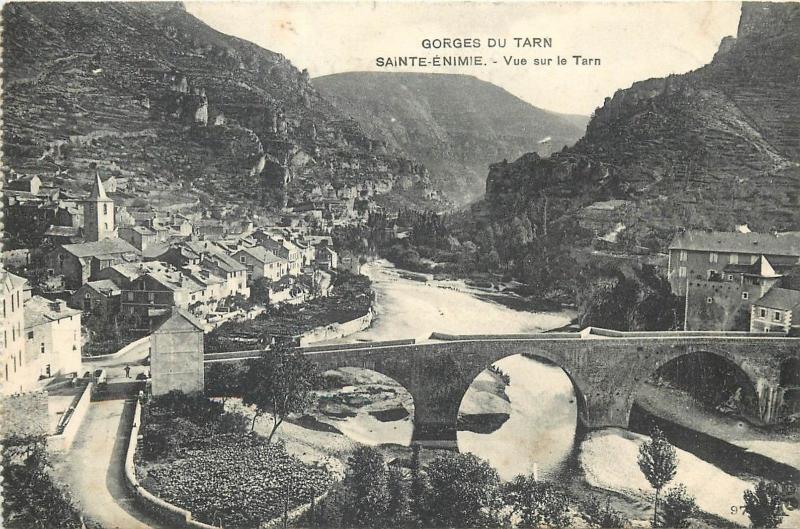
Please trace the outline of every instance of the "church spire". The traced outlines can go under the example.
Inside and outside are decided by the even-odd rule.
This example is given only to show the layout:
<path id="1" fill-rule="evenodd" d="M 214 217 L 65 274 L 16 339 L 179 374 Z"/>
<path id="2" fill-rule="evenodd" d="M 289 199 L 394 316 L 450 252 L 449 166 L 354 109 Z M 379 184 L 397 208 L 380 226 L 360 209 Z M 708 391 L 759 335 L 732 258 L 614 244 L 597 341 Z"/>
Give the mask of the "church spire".
<path id="1" fill-rule="evenodd" d="M 95 177 L 91 193 L 88 200 L 93 200 L 97 201 L 102 200 L 109 200 L 99 175 L 99 171 L 95 170 Z"/>

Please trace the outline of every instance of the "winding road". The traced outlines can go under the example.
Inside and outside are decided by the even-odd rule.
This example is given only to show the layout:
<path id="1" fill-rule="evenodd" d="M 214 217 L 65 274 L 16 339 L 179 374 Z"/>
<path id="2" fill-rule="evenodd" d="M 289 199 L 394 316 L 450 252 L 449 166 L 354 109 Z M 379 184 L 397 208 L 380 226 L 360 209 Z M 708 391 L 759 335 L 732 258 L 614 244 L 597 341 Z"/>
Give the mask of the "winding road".
<path id="1" fill-rule="evenodd" d="M 133 387 L 127 384 L 123 368 L 127 365 L 131 366 L 130 379 L 149 368 L 143 365 L 146 353 L 134 352 L 120 357 L 96 362 L 84 362 L 85 370 L 100 368 L 107 369 L 109 384 L 108 400 L 93 401 L 72 446 L 67 452 L 50 456 L 53 470 L 61 483 L 65 484 L 85 519 L 96 522 L 105 529 L 170 529 L 166 525 L 138 508 L 126 487 L 124 476 L 124 461 L 130 435 L 135 403 Z"/>

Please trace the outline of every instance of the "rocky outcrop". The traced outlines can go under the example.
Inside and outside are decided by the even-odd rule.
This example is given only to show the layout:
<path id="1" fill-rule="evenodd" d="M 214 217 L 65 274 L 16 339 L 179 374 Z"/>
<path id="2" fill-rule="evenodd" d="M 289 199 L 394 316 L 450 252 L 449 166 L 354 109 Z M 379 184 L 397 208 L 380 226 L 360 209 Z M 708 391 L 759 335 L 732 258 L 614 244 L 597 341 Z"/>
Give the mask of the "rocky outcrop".
<path id="1" fill-rule="evenodd" d="M 354 189 L 371 180 L 398 179 L 409 162 L 399 155 L 387 153 L 354 122 L 345 118 L 310 85 L 308 72 L 299 72 L 284 56 L 211 29 L 176 3 L 78 3 L 58 2 L 43 4 L 8 3 L 3 6 L 4 162 L 19 173 L 49 174 L 58 171 L 69 176 L 78 191 L 92 172 L 89 165 L 115 167 L 113 175 L 147 179 L 145 183 L 184 183 L 186 188 L 201 190 L 213 200 L 260 206 L 304 199 L 318 183 L 334 182 Z M 42 158 L 49 145 L 74 137 L 93 137 L 92 141 L 63 144 Z M 275 169 L 270 163 L 277 163 L 285 174 L 275 179 L 262 171 Z M 308 154 L 303 160 L 288 155 L 300 152 Z M 421 178 L 422 167 L 412 169 Z"/>
<path id="2" fill-rule="evenodd" d="M 498 218 L 519 214 L 539 197 L 556 197 L 551 214 L 568 215 L 598 200 L 621 199 L 634 201 L 632 218 L 652 232 L 658 231 L 662 244 L 670 238 L 669 226 L 730 228 L 745 223 L 758 230 L 795 228 L 800 221 L 800 106 L 796 105 L 800 97 L 800 7 L 796 4 L 776 4 L 744 3 L 737 39 L 726 38 L 710 64 L 690 73 L 638 82 L 606 99 L 587 126 L 586 135 L 574 146 L 543 160 L 529 154 L 511 163 L 492 166 L 487 183 L 487 201 Z M 513 202 L 510 195 L 517 188 L 526 196 Z"/>
<path id="3" fill-rule="evenodd" d="M 563 146 L 573 144 L 583 133 L 588 117 L 563 115 L 536 108 L 499 87 L 471 76 L 459 75 L 408 73 L 356 72 L 331 75 L 313 79 L 313 85 L 338 107 L 349 113 L 370 135 L 381 139 L 391 148 L 423 163 L 429 170 L 432 181 L 460 203 L 472 200 L 483 193 L 486 170 L 489 165 L 505 158 L 513 159 L 536 147 L 539 140 L 549 137 L 548 150 L 560 150 Z"/>

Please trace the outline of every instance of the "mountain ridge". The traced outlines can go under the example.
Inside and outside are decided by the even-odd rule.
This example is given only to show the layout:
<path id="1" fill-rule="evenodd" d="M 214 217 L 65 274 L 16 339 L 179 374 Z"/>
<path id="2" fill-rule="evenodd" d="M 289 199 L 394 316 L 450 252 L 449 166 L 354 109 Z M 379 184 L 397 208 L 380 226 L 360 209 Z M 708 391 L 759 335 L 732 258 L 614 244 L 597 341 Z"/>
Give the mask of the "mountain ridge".
<path id="1" fill-rule="evenodd" d="M 443 181 L 449 193 L 460 194 L 455 200 L 463 202 L 475 197 L 483 191 L 486 170 L 490 164 L 503 159 L 513 158 L 536 146 L 537 142 L 548 136 L 552 138 L 550 149 L 557 150 L 578 140 L 589 117 L 565 115 L 535 107 L 501 87 L 467 74 L 384 72 L 346 72 L 313 78 L 311 83 L 327 98 L 354 118 L 368 133 L 383 140 L 390 148 L 418 160 L 428 168 L 433 178 Z"/>

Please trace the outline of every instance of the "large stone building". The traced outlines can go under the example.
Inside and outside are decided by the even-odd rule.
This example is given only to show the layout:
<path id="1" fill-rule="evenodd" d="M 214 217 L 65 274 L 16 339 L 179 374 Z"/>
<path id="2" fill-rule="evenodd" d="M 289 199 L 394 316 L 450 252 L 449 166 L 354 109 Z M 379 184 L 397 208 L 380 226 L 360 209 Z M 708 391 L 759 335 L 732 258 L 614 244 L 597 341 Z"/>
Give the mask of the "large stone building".
<path id="1" fill-rule="evenodd" d="M 673 293 L 680 296 L 686 295 L 687 282 L 697 280 L 709 280 L 715 275 L 721 275 L 729 265 L 752 265 L 762 256 L 766 257 L 775 269 L 796 265 L 800 260 L 800 236 L 793 234 L 778 235 L 770 234 L 687 230 L 676 235 L 669 247 L 668 277 Z"/>
<path id="2" fill-rule="evenodd" d="M 0 266 L 0 286 L 2 297 L 2 319 L 0 323 L 2 327 L 2 349 L 0 349 L 0 394 L 7 395 L 28 391 L 35 385 L 25 375 L 25 367 L 24 312 L 23 307 L 26 283 L 24 279 L 6 271 Z"/>
<path id="3" fill-rule="evenodd" d="M 765 256 L 761 256 L 752 264 L 727 265 L 721 273 L 712 273 L 709 279 L 691 279 L 686 282 L 687 309 L 685 330 L 700 331 L 734 330 L 745 331 L 750 327 L 749 319 L 753 302 L 761 298 L 780 282 L 783 276 L 777 272 Z"/>
<path id="4" fill-rule="evenodd" d="M 98 241 L 63 245 L 56 248 L 47 254 L 44 259 L 46 272 L 48 276 L 58 275 L 63 276 L 66 287 L 72 289 L 77 289 L 100 271 L 114 265 L 124 263 L 133 263 L 141 260 L 141 252 L 126 241 L 118 238 L 111 238 Z"/>
<path id="5" fill-rule="evenodd" d="M 35 380 L 52 377 L 59 374 L 74 373 L 80 374 L 81 368 L 81 311 L 67 307 L 66 302 L 62 300 L 52 301 L 38 296 L 34 296 L 24 303 L 26 360 L 29 370 L 29 377 Z"/>

